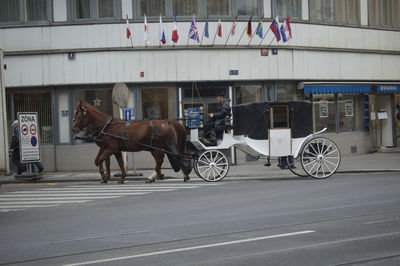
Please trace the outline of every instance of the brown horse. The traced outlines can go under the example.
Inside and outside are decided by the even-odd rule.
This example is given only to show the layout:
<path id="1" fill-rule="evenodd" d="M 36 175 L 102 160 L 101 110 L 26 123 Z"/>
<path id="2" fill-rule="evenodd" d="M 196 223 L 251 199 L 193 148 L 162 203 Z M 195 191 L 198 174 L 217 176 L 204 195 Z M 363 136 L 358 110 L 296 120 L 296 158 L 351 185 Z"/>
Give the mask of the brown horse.
<path id="1" fill-rule="evenodd" d="M 162 178 L 161 169 L 165 152 L 175 172 L 182 170 L 184 174 L 184 181 L 189 180 L 189 174 L 191 171 L 191 160 L 185 155 L 186 147 L 186 132 L 184 127 L 178 122 L 174 120 L 165 121 L 161 120 L 139 121 L 129 122 L 116 118 L 112 118 L 101 112 L 95 107 L 87 103 L 81 102 L 76 103 L 72 129 L 77 134 L 82 129 L 89 126 L 99 134 L 95 136 L 96 143 L 99 143 L 100 150 L 95 162 L 99 167 L 99 171 L 102 177 L 104 183 L 106 183 L 109 176 L 104 173 L 103 162 L 108 159 L 114 154 L 117 160 L 121 170 L 121 176 L 120 183 L 124 183 L 126 174 L 122 160 L 121 151 L 129 151 L 134 152 L 146 150 L 150 151 L 155 160 L 156 164 L 154 173 L 148 177 L 147 182 L 154 182 L 156 177 Z"/>

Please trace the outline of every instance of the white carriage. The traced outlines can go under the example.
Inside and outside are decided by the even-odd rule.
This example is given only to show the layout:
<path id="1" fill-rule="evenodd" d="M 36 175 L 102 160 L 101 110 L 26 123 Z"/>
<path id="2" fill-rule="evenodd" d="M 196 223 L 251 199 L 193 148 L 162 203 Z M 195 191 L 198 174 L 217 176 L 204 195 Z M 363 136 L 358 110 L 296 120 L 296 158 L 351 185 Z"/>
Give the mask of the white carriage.
<path id="1" fill-rule="evenodd" d="M 232 108 L 233 118 L 233 126 L 224 130 L 222 139 L 217 141 L 217 146 L 205 146 L 199 139 L 199 129 L 190 129 L 190 141 L 197 151 L 194 161 L 194 170 L 199 177 L 207 181 L 214 182 L 222 180 L 229 172 L 229 160 L 223 151 L 233 146 L 246 153 L 253 156 L 265 156 L 268 160 L 265 166 L 270 166 L 270 157 L 285 157 L 289 168 L 293 173 L 299 176 L 309 176 L 320 179 L 327 178 L 336 172 L 341 161 L 340 151 L 336 144 L 328 138 L 315 136 L 326 130 L 326 128 L 313 134 L 312 103 L 308 101 L 287 101 L 283 102 L 264 102 L 238 105 Z"/>

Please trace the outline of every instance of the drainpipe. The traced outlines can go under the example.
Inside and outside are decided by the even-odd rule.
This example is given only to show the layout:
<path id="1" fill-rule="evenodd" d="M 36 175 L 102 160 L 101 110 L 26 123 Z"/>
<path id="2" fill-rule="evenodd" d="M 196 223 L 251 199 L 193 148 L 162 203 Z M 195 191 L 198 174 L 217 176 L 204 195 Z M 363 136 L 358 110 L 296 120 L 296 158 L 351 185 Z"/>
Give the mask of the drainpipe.
<path id="1" fill-rule="evenodd" d="M 6 104 L 6 95 L 4 81 L 4 69 L 3 56 L 3 52 L 0 48 L 0 92 L 1 110 L 3 115 L 0 117 L 3 126 L 3 130 L 4 136 L 3 140 L 4 150 L 4 163 L 5 169 L 7 174 L 10 174 L 9 159 L 8 138 L 8 134 Z"/>

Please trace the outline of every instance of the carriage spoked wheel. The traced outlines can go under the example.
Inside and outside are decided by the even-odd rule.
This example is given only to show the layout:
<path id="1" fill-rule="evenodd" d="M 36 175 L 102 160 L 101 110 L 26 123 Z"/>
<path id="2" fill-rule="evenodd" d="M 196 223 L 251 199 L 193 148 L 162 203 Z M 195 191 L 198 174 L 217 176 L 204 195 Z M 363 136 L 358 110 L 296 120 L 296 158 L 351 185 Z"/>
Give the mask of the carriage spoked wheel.
<path id="1" fill-rule="evenodd" d="M 290 171 L 294 174 L 301 177 L 308 177 L 309 175 L 303 168 L 301 161 L 301 154 L 300 154 L 295 158 L 292 156 L 290 156 L 286 157 L 286 162 Z"/>
<path id="2" fill-rule="evenodd" d="M 314 178 L 321 179 L 326 178 L 330 176 L 336 172 L 340 164 L 341 157 L 340 152 L 336 144 L 332 141 L 326 138 L 322 137 L 318 137 L 310 140 L 305 145 L 302 151 L 301 156 L 301 163 L 304 171 Z"/>
<path id="3" fill-rule="evenodd" d="M 227 174 L 229 170 L 229 162 L 226 156 L 222 152 L 215 150 L 209 150 L 201 153 L 197 160 L 195 161 L 194 170 L 198 176 L 206 181 L 211 182 L 216 182 L 222 180 Z"/>

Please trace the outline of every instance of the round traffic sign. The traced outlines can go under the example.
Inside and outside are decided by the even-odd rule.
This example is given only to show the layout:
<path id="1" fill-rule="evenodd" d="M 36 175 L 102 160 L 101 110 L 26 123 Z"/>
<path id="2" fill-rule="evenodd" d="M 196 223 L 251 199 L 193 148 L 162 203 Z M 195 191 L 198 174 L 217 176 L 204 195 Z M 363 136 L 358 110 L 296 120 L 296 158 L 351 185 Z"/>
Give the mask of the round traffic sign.
<path id="1" fill-rule="evenodd" d="M 37 138 L 34 136 L 32 136 L 31 139 L 31 145 L 34 147 L 36 147 L 37 143 Z"/>
<path id="2" fill-rule="evenodd" d="M 21 131 L 22 135 L 26 136 L 28 133 L 28 128 L 26 124 L 23 124 L 21 128 Z"/>
<path id="3" fill-rule="evenodd" d="M 30 127 L 30 132 L 33 136 L 34 134 L 35 136 L 36 132 L 37 129 L 35 124 L 31 124 Z"/>

